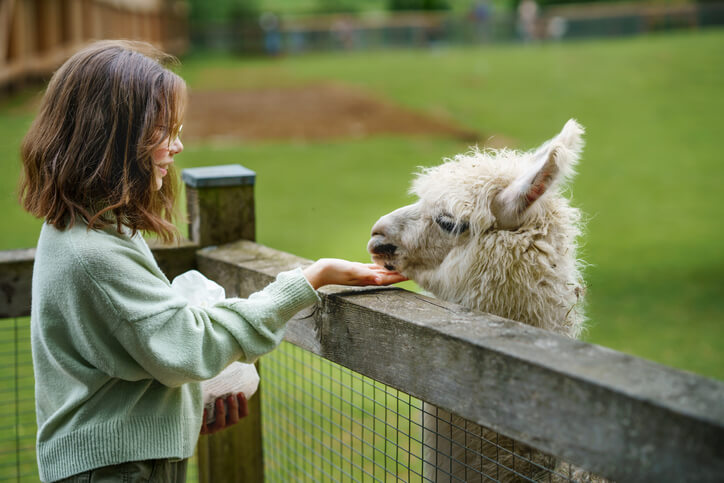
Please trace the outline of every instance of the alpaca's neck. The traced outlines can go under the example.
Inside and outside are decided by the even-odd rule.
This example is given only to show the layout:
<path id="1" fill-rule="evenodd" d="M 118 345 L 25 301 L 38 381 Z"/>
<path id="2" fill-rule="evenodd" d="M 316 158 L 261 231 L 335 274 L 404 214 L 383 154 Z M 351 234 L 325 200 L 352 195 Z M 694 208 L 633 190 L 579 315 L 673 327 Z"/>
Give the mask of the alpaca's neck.
<path id="1" fill-rule="evenodd" d="M 497 271 L 494 276 L 484 273 L 475 280 L 469 279 L 461 279 L 451 284 L 449 278 L 437 281 L 433 276 L 420 285 L 440 299 L 459 304 L 471 310 L 489 313 L 575 338 L 579 336 L 585 319 L 583 312 L 583 289 L 578 280 L 571 282 L 571 274 L 561 274 L 557 277 L 550 277 L 546 279 L 527 279 L 513 276 L 501 277 Z"/>

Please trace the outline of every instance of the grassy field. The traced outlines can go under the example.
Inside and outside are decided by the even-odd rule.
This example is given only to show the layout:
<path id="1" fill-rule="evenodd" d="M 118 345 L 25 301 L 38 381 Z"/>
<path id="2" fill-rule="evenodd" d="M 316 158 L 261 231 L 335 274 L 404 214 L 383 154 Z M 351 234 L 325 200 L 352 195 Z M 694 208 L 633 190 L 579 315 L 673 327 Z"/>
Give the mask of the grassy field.
<path id="1" fill-rule="evenodd" d="M 724 171 L 718 140 L 724 106 L 724 31 L 717 30 L 619 40 L 537 46 L 506 46 L 436 50 L 313 55 L 267 60 L 198 55 L 185 59 L 181 72 L 193 90 L 289 86 L 330 80 L 353 85 L 392 102 L 451 120 L 489 136 L 500 134 L 520 148 L 532 148 L 555 133 L 569 117 L 576 117 L 587 129 L 587 146 L 570 196 L 590 218 L 581 256 L 587 261 L 589 341 L 706 376 L 724 379 L 724 251 L 722 247 L 724 209 L 718 198 Z M 371 226 L 379 216 L 412 200 L 405 193 L 416 167 L 437 164 L 442 158 L 466 150 L 468 145 L 449 138 L 378 136 L 365 139 L 338 139 L 312 143 L 288 141 L 214 145 L 187 143 L 186 151 L 176 159 L 180 167 L 240 163 L 257 171 L 258 239 L 262 243 L 312 259 L 324 256 L 367 260 L 365 246 Z M 18 148 L 36 110 L 37 91 L 26 91 L 0 102 L 0 250 L 34 246 L 41 223 L 20 210 L 15 190 L 19 173 Z M 22 359 L 21 409 L 26 410 L 31 386 L 28 360 Z M 14 379 L 12 366 L 0 367 L 2 380 Z M 3 406 L 14 403 L 15 393 L 3 390 Z M 11 452 L 0 463 L 14 465 Z M 0 427 L 7 428 L 13 423 L 3 417 Z M 22 464 L 32 472 L 32 458 Z M 13 349 L 9 345 L 1 350 L 8 355 Z"/>
<path id="2" fill-rule="evenodd" d="M 717 195 L 724 173 L 717 143 L 720 113 L 724 112 L 723 81 L 724 32 L 711 32 L 526 48 L 514 46 L 487 48 L 312 56 L 271 61 L 236 61 L 226 58 L 197 57 L 186 60 L 183 73 L 193 87 L 223 89 L 238 86 L 286 85 L 332 79 L 358 86 L 411 108 L 447 117 L 489 135 L 500 134 L 513 139 L 519 148 L 533 147 L 556 132 L 569 117 L 575 117 L 587 127 L 587 146 L 572 192 L 573 201 L 590 216 L 582 256 L 591 266 L 587 271 L 590 324 L 587 340 L 680 368 L 724 379 L 724 316 L 724 254 L 720 240 L 724 230 L 720 221 L 724 212 Z M 340 140 L 323 143 L 268 143 L 237 146 L 189 146 L 180 164 L 191 165 L 240 162 L 259 172 L 259 237 L 262 242 L 309 257 L 334 256 L 364 259 L 368 229 L 378 216 L 410 200 L 404 195 L 412 173 L 419 165 L 430 165 L 468 147 L 447 139 L 378 137 L 365 140 Z"/>
<path id="3" fill-rule="evenodd" d="M 572 192 L 573 201 L 590 216 L 582 257 L 591 264 L 587 274 L 589 289 L 590 341 L 712 377 L 724 378 L 724 330 L 720 329 L 724 313 L 724 252 L 721 248 L 723 208 L 717 197 L 724 171 L 717 142 L 724 105 L 721 89 L 724 79 L 724 31 L 709 31 L 621 40 L 538 46 L 514 46 L 320 55 L 268 60 L 199 55 L 185 59 L 181 72 L 194 89 L 284 86 L 330 80 L 351 84 L 399 104 L 449 119 L 488 135 L 501 135 L 513 140 L 518 148 L 531 148 L 555 133 L 570 116 L 587 126 L 587 146 Z M 405 192 L 416 166 L 431 165 L 468 147 L 457 141 L 441 138 L 379 136 L 367 139 L 341 139 L 315 143 L 275 142 L 218 145 L 190 144 L 177 161 L 181 167 L 239 162 L 258 172 L 259 241 L 310 258 L 330 256 L 367 260 L 364 248 L 369 228 L 378 216 L 410 201 Z M 15 189 L 19 168 L 16 151 L 34 113 L 37 92 L 25 92 L 0 104 L 1 167 L 0 200 L 3 227 L 0 250 L 33 246 L 40 225 L 17 207 Z"/>

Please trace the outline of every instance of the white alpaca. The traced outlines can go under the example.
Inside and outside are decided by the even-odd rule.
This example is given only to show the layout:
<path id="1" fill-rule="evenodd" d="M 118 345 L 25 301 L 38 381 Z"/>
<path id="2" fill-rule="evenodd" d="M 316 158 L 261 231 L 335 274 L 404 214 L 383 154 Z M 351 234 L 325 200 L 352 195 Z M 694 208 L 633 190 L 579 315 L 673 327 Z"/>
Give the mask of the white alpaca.
<path id="1" fill-rule="evenodd" d="M 491 313 L 575 338 L 581 334 L 584 321 L 582 302 L 585 290 L 576 253 L 577 239 L 581 232 L 581 214 L 560 192 L 572 177 L 583 146 L 583 129 L 575 120 L 569 120 L 559 134 L 533 151 L 477 150 L 459 155 L 419 174 L 411 190 L 420 200 L 384 216 L 374 225 L 368 247 L 374 261 L 402 273 L 439 298 L 479 311 Z M 535 478 L 540 472 L 535 465 L 553 465 L 553 459 L 510 439 L 426 404 L 425 441 L 428 450 L 425 455 L 426 475 L 438 481 L 471 479 L 470 475 L 481 470 L 498 481 L 518 481 L 522 477 Z M 531 465 L 512 455 L 513 451 L 535 462 Z M 473 450 L 465 450 L 466 440 L 475 441 Z M 442 468 L 430 471 L 431 464 Z M 450 423 L 437 421 L 436 415 Z"/>

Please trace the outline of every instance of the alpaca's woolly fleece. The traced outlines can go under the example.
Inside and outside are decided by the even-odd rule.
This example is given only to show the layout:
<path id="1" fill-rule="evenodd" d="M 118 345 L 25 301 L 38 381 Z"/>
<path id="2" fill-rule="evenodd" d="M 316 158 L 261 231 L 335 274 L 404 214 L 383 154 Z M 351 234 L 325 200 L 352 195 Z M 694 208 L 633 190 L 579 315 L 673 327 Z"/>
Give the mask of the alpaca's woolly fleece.
<path id="1" fill-rule="evenodd" d="M 507 150 L 474 150 L 447 160 L 441 165 L 423 170 L 413 182 L 411 192 L 419 198 L 418 202 L 386 215 L 375 226 L 369 247 L 376 261 L 391 265 L 439 298 L 457 303 L 469 308 L 491 313 L 576 338 L 580 335 L 585 320 L 582 303 L 585 290 L 581 274 L 581 263 L 577 258 L 577 240 L 581 233 L 581 214 L 562 193 L 572 176 L 583 145 L 583 128 L 571 119 L 559 135 L 530 152 Z M 535 191 L 532 201 L 521 214 L 515 207 L 508 210 L 517 217 L 513 228 L 502 229 L 496 200 L 518 197 L 525 202 L 526 188 Z M 394 255 L 375 255 L 374 247 L 380 244 L 395 245 Z M 441 217 L 453 225 L 469 227 L 455 234 L 440 228 Z M 549 162 L 548 173 L 537 167 Z"/>

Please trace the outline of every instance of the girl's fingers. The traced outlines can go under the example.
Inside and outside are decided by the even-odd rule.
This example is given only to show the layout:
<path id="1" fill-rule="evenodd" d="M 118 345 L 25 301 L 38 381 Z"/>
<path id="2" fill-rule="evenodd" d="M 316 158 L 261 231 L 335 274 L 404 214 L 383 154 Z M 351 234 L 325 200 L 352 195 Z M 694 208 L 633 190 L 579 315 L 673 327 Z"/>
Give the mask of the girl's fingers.
<path id="1" fill-rule="evenodd" d="M 201 431 L 201 435 L 212 434 L 235 424 L 241 419 L 248 415 L 248 404 L 245 396 L 242 392 L 235 395 L 230 395 L 225 398 L 218 398 L 215 402 L 215 410 L 216 418 L 212 425 L 208 427 L 207 418 L 207 411 L 204 409 Z"/>
<path id="2" fill-rule="evenodd" d="M 226 418 L 227 416 L 226 409 L 223 398 L 216 399 L 215 408 L 216 412 L 215 416 L 215 420 L 210 429 L 210 432 L 213 433 L 220 430 L 225 428 L 226 422 Z"/>
<path id="3" fill-rule="evenodd" d="M 208 410 L 204 409 L 203 416 L 201 431 L 201 434 L 206 434 L 208 433 L 207 420 L 207 411 Z"/>
<path id="4" fill-rule="evenodd" d="M 238 393 L 237 395 L 239 406 L 239 418 L 243 418 L 247 416 L 249 411 L 248 410 L 248 403 L 244 393 Z"/>
<path id="5" fill-rule="evenodd" d="M 390 271 L 385 268 L 375 264 L 367 265 L 367 267 L 375 273 L 376 279 L 376 283 L 380 285 L 385 285 L 399 282 L 408 280 L 406 277 L 398 272 Z"/>
<path id="6" fill-rule="evenodd" d="M 237 398 L 232 395 L 227 396 L 228 411 L 228 415 L 227 426 L 235 424 L 239 421 L 239 406 Z"/>

